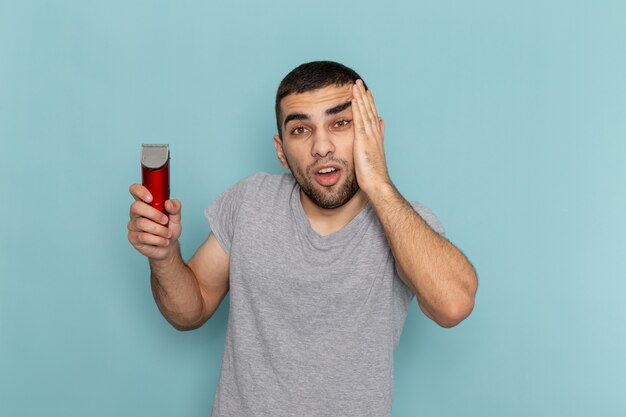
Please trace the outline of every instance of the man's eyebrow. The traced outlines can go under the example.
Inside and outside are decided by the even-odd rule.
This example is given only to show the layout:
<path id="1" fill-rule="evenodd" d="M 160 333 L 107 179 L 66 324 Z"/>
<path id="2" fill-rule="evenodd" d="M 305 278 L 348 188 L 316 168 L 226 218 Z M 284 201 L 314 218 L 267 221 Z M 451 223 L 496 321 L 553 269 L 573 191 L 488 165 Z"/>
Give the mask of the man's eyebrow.
<path id="1" fill-rule="evenodd" d="M 287 116 L 284 121 L 283 126 L 286 126 L 289 121 L 294 120 L 306 120 L 310 118 L 309 115 L 301 113 L 292 113 Z"/>
<path id="2" fill-rule="evenodd" d="M 351 105 L 351 101 L 347 101 L 331 108 L 326 110 L 325 113 L 328 115 L 332 115 L 337 114 L 352 106 Z M 282 126 L 286 126 L 289 121 L 296 120 L 307 120 L 311 118 L 308 114 L 300 113 L 292 113 L 287 116 L 284 121 Z"/>
<path id="3" fill-rule="evenodd" d="M 348 101 L 331 108 L 326 110 L 325 114 L 332 115 L 337 114 L 341 112 L 350 107 L 351 107 L 351 101 Z"/>

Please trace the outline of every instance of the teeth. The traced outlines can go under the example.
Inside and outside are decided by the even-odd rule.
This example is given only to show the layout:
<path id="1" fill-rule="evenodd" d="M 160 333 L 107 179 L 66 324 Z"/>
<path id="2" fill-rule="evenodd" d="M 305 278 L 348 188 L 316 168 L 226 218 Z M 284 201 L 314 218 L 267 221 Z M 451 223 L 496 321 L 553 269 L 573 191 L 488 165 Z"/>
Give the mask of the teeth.
<path id="1" fill-rule="evenodd" d="M 318 171 L 318 173 L 323 174 L 332 172 L 336 170 L 335 168 L 331 167 L 327 168 L 321 169 Z"/>

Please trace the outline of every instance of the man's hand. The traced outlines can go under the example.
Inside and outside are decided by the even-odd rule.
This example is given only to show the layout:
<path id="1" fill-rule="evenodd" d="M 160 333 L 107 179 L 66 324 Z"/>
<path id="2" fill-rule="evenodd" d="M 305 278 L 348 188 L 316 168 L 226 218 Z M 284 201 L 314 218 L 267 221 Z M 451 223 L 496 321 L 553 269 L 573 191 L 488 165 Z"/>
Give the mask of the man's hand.
<path id="1" fill-rule="evenodd" d="M 152 200 L 152 196 L 146 187 L 140 184 L 132 184 L 129 190 L 135 200 L 130 209 L 130 220 L 128 224 L 128 240 L 138 251 L 152 260 L 160 260 L 171 259 L 178 251 L 177 241 L 181 233 L 181 202 L 177 200 L 167 200 L 164 205 L 169 217 L 147 204 Z"/>
<path id="2" fill-rule="evenodd" d="M 370 91 L 366 91 L 362 81 L 358 79 L 353 88 L 352 108 L 355 138 L 353 147 L 356 176 L 359 187 L 369 196 L 382 184 L 391 183 L 388 175 L 384 152 L 384 123 L 377 113 L 373 97 Z"/>

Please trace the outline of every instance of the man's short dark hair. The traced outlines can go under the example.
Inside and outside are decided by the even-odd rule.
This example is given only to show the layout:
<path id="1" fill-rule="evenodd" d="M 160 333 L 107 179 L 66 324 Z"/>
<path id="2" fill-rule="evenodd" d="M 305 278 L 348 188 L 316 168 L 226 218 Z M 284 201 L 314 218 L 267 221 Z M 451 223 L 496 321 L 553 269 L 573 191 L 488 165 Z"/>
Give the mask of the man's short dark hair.
<path id="1" fill-rule="evenodd" d="M 342 86 L 350 83 L 354 83 L 359 79 L 363 79 L 354 70 L 339 63 L 331 61 L 315 61 L 300 65 L 287 74 L 281 82 L 277 90 L 275 107 L 278 134 L 282 139 L 281 117 L 280 104 L 282 99 L 288 95 L 296 93 L 304 93 L 333 85 L 336 86 Z"/>

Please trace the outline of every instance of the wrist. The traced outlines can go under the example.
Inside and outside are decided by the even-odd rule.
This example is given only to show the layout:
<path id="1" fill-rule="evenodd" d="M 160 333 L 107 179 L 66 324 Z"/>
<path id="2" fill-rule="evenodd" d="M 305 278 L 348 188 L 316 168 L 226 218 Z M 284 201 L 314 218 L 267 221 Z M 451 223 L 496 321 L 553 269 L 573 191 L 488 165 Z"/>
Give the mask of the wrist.
<path id="1" fill-rule="evenodd" d="M 180 253 L 180 248 L 177 241 L 171 245 L 165 253 L 166 254 L 157 258 L 149 258 L 150 265 L 156 267 L 160 268 L 164 267 L 168 267 L 172 265 L 180 259 L 182 259 Z"/>
<path id="2" fill-rule="evenodd" d="M 369 184 L 364 184 L 361 188 L 365 193 L 370 201 L 374 202 L 380 199 L 385 199 L 397 192 L 396 188 L 388 177 L 387 177 L 376 182 L 373 182 Z"/>

